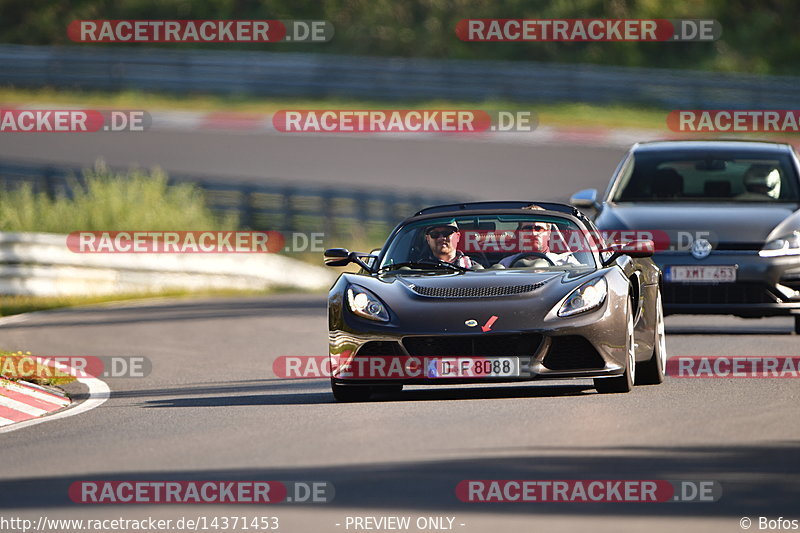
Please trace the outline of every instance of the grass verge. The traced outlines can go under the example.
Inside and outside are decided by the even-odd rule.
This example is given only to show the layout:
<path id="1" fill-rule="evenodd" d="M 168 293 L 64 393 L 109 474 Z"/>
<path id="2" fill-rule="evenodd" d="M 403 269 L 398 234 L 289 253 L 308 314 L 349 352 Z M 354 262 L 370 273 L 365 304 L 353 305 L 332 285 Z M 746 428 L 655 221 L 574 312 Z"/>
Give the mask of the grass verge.
<path id="1" fill-rule="evenodd" d="M 480 109 L 488 111 L 532 111 L 536 113 L 542 126 L 666 129 L 666 115 L 670 110 L 642 106 L 616 105 L 603 106 L 578 103 L 524 103 L 499 100 L 487 100 L 482 102 L 437 100 L 408 102 L 394 102 L 342 99 L 321 99 L 263 98 L 248 96 L 231 97 L 199 94 L 177 95 L 136 91 L 125 91 L 113 93 L 101 92 L 56 90 L 47 88 L 30 90 L 0 88 L 0 103 L 11 105 L 53 104 L 85 107 L 183 111 L 257 113 L 270 114 L 282 109 L 298 108 L 315 109 L 331 108 L 342 109 L 420 108 L 439 109 Z"/>
<path id="2" fill-rule="evenodd" d="M 233 297 L 260 296 L 273 294 L 305 292 L 301 289 L 276 287 L 262 290 L 220 289 L 213 289 L 196 291 L 182 290 L 170 290 L 154 292 L 142 292 L 123 294 L 88 296 L 64 296 L 54 297 L 32 296 L 0 296 L 0 317 L 9 316 L 28 312 L 96 305 L 101 304 L 139 300 L 168 298 L 181 299 L 190 299 L 208 297 Z"/>
<path id="3" fill-rule="evenodd" d="M 54 386 L 65 385 L 76 380 L 76 378 L 50 364 L 35 360 L 31 352 L 9 352 L 0 350 L 0 377 L 12 382 L 23 381 L 45 386 Z M 2 387 L 2 381 L 0 381 L 0 387 Z"/>

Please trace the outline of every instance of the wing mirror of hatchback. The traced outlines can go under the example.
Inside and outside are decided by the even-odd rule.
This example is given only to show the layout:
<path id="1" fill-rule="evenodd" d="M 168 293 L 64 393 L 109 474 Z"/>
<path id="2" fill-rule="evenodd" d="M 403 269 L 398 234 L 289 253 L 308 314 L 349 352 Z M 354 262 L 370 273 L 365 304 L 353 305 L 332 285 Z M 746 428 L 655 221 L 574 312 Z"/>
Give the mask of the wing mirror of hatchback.
<path id="1" fill-rule="evenodd" d="M 599 209 L 600 205 L 597 201 L 597 189 L 585 189 L 576 193 L 570 197 L 569 203 L 574 206 L 580 208 L 586 208 Z"/>

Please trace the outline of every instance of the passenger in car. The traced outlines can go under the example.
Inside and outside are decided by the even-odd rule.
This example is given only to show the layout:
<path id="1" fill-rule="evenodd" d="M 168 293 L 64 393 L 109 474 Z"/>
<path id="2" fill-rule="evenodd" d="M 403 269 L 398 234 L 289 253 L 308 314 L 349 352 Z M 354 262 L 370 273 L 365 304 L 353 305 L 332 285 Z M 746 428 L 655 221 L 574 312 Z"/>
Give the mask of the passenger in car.
<path id="1" fill-rule="evenodd" d="M 528 231 L 531 239 L 519 239 L 530 243 L 530 248 L 502 259 L 497 263 L 505 268 L 518 267 L 534 267 L 572 265 L 577 265 L 581 264 L 570 251 L 559 253 L 550 250 L 551 239 L 554 235 L 552 224 L 541 222 L 533 221 L 529 222 L 520 222 L 517 229 L 518 235 Z"/>
<path id="2" fill-rule="evenodd" d="M 745 192 L 737 196 L 735 200 L 756 200 L 767 201 L 771 199 L 778 199 L 780 195 L 781 184 L 780 173 L 777 168 L 771 165 L 759 164 L 753 164 L 748 168 L 743 177 L 743 181 Z"/>

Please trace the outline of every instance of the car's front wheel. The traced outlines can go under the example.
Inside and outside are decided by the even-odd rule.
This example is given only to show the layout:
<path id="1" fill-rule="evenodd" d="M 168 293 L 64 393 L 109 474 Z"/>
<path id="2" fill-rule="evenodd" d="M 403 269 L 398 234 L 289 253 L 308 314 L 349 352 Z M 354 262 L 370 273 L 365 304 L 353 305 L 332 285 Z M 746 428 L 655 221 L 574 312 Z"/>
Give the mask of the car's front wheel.
<path id="1" fill-rule="evenodd" d="M 800 334 L 800 315 L 795 315 L 794 318 L 794 333 L 796 334 Z"/>
<path id="2" fill-rule="evenodd" d="M 348 385 L 341 385 L 331 381 L 331 387 L 334 397 L 337 401 L 350 403 L 357 402 L 364 402 L 369 400 L 372 394 L 372 390 L 370 386 Z"/>
<path id="3" fill-rule="evenodd" d="M 665 331 L 663 309 L 660 289 L 657 294 L 656 303 L 656 318 L 654 328 L 655 332 L 653 353 L 650 359 L 638 364 L 636 374 L 637 380 L 636 384 L 650 385 L 655 384 L 659 384 L 664 382 L 667 353 L 666 354 Z"/>
<path id="4" fill-rule="evenodd" d="M 596 390 L 600 393 L 623 393 L 630 392 L 634 386 L 636 370 L 634 336 L 634 329 L 633 316 L 630 303 L 629 301 L 626 310 L 627 325 L 626 336 L 626 365 L 624 373 L 619 376 L 611 378 L 597 378 L 593 379 Z"/>

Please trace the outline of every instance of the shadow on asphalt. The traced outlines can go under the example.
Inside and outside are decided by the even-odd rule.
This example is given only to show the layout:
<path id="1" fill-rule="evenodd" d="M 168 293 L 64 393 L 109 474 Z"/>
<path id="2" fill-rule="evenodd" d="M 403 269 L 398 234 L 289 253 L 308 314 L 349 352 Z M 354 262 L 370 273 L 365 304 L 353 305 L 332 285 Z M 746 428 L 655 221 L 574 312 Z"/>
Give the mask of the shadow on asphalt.
<path id="1" fill-rule="evenodd" d="M 330 391 L 329 380 L 291 380 L 276 378 L 271 379 L 236 381 L 198 383 L 186 386 L 166 388 L 119 390 L 112 389 L 110 398 L 129 398 L 175 396 L 190 396 L 213 393 L 223 393 L 238 394 L 250 392 L 266 392 L 283 389 L 296 390 L 317 386 L 321 389 Z"/>
<path id="2" fill-rule="evenodd" d="M 228 396 L 207 396 L 191 398 L 175 398 L 146 401 L 141 406 L 145 408 L 218 407 L 271 405 L 294 405 L 337 404 L 333 397 L 327 380 L 297 382 L 286 380 L 274 380 L 275 383 L 256 385 L 250 387 L 226 386 L 227 392 L 239 394 Z M 500 398 L 541 398 L 585 395 L 594 393 L 594 388 L 589 385 L 537 385 L 535 386 L 505 386 L 492 388 L 474 387 L 442 388 L 406 390 L 398 393 L 374 395 L 373 402 L 396 402 L 493 399 Z M 111 397 L 165 396 L 195 394 L 199 392 L 222 392 L 216 387 L 205 389 L 194 387 L 188 390 L 184 388 L 113 392 Z M 302 392 L 288 393 L 242 395 L 241 392 L 258 391 L 269 392 L 280 389 L 302 389 Z"/>
<path id="3" fill-rule="evenodd" d="M 790 336 L 794 334 L 792 326 L 765 326 L 757 328 L 753 327 L 744 328 L 739 326 L 730 326 L 726 327 L 712 326 L 699 326 L 695 327 L 679 326 L 667 326 L 664 332 L 668 335 L 749 335 L 753 336 L 764 335 L 777 335 Z"/>
<path id="4" fill-rule="evenodd" d="M 721 315 L 671 315 L 666 318 L 665 331 L 669 335 L 794 335 L 794 325 L 791 317 L 772 317 L 745 319 Z"/>
<path id="5" fill-rule="evenodd" d="M 82 476 L 46 476 L 29 479 L 0 479 L 0 508 L 17 510 L 50 507 L 76 507 L 67 495 L 70 485 L 77 481 L 124 480 L 131 481 L 241 481 L 245 480 L 312 481 L 331 481 L 335 488 L 335 498 L 327 507 L 370 509 L 411 509 L 421 512 L 461 512 L 477 510 L 494 513 L 554 514 L 622 516 L 791 516 L 797 512 L 797 503 L 800 499 L 800 441 L 756 446 L 683 447 L 677 448 L 643 447 L 593 448 L 588 447 L 487 449 L 470 450 L 474 457 L 406 463 L 348 464 L 344 465 L 261 469 L 257 468 L 174 471 L 108 472 L 100 475 Z M 722 497 L 716 503 L 465 503 L 455 498 L 455 487 L 461 481 L 470 479 L 560 480 L 571 479 L 716 480 L 722 484 Z M 141 511 L 142 505 L 120 505 L 115 509 Z M 87 512 L 94 508 L 90 505 L 81 505 Z M 194 512 L 199 505 L 185 505 Z M 345 458 L 349 450 L 341 450 Z"/>

